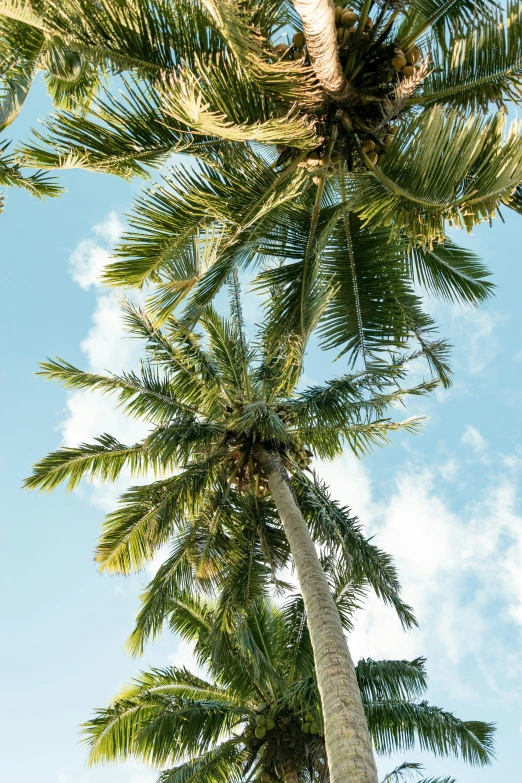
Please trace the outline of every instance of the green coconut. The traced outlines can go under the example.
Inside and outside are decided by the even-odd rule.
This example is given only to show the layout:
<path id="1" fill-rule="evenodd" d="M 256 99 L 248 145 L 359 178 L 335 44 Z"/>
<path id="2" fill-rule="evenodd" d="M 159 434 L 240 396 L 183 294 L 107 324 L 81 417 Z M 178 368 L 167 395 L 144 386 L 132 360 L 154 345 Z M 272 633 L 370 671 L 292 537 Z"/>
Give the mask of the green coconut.
<path id="1" fill-rule="evenodd" d="M 317 724 L 314 722 L 313 721 L 310 725 L 310 734 L 315 735 L 319 733 L 319 730 Z"/>
<path id="2" fill-rule="evenodd" d="M 263 715 L 260 715 L 256 716 L 256 725 L 259 727 L 264 727 L 266 724 L 266 719 Z"/>
<path id="3" fill-rule="evenodd" d="M 306 734 L 310 733 L 310 723 L 306 722 L 304 722 L 303 724 L 302 722 L 301 729 L 302 733 Z"/>
<path id="4" fill-rule="evenodd" d="M 271 717 L 267 717 L 266 720 L 265 726 L 268 732 L 275 728 L 276 724 L 273 718 Z"/>
<path id="5" fill-rule="evenodd" d="M 255 734 L 256 738 L 260 740 L 264 738 L 266 734 L 266 728 L 263 726 L 257 726 L 255 730 Z"/>

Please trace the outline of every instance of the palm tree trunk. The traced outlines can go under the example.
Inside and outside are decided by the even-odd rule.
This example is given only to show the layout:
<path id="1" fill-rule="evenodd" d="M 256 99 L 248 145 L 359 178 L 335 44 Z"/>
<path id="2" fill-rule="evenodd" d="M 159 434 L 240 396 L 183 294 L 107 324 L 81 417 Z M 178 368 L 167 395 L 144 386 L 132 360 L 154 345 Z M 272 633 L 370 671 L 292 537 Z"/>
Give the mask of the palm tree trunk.
<path id="1" fill-rule="evenodd" d="M 324 717 L 326 749 L 332 783 L 377 783 L 377 773 L 373 752 L 354 667 L 338 612 L 307 525 L 301 513 L 278 455 L 258 445 L 256 455 L 267 477 L 271 493 L 279 513 L 289 543 L 306 612 L 313 650 L 318 684 Z"/>
<path id="2" fill-rule="evenodd" d="M 285 763 L 283 766 L 283 777 L 284 783 L 299 783 L 298 776 L 296 769 L 290 763 Z"/>
<path id="3" fill-rule="evenodd" d="M 354 91 L 344 74 L 339 60 L 335 21 L 335 8 L 333 0 L 293 0 L 293 4 L 301 18 L 307 46 L 314 71 L 320 84 L 326 93 L 336 102 L 348 101 L 354 95 Z"/>

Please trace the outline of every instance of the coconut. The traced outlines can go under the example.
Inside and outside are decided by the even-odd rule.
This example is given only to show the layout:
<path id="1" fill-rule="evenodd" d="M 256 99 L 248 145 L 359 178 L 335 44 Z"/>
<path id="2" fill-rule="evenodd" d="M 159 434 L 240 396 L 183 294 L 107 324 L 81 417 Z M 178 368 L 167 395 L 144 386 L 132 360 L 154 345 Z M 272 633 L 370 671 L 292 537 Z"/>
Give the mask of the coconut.
<path id="1" fill-rule="evenodd" d="M 398 132 L 399 129 L 398 126 L 390 126 L 389 129 L 389 133 L 391 136 L 395 136 Z"/>
<path id="2" fill-rule="evenodd" d="M 367 155 L 368 160 L 372 165 L 376 165 L 378 161 L 378 154 L 375 152 L 369 152 Z"/>
<path id="3" fill-rule="evenodd" d="M 384 150 L 388 150 L 393 142 L 394 136 L 390 134 L 387 134 L 384 140 L 383 147 L 384 145 Z"/>
<path id="4" fill-rule="evenodd" d="M 337 38 L 338 42 L 341 42 L 343 40 L 344 30 L 342 27 L 338 27 L 337 30 Z"/>
<path id="5" fill-rule="evenodd" d="M 257 717 L 256 715 L 256 724 L 258 727 L 262 727 L 265 726 L 266 722 L 266 718 L 262 715 L 258 715 Z"/>
<path id="6" fill-rule="evenodd" d="M 294 50 L 292 57 L 294 61 L 298 61 L 304 59 L 304 52 L 301 50 L 296 50 L 295 52 Z"/>
<path id="7" fill-rule="evenodd" d="M 282 43 L 277 45 L 274 48 L 274 53 L 280 57 L 283 57 L 288 50 L 288 45 Z"/>
<path id="8" fill-rule="evenodd" d="M 260 740 L 264 738 L 266 734 L 266 728 L 263 726 L 257 726 L 255 730 L 255 736 Z"/>
<path id="9" fill-rule="evenodd" d="M 267 772 L 263 772 L 261 779 L 262 783 L 271 783 L 271 777 L 269 773 Z"/>
<path id="10" fill-rule="evenodd" d="M 267 716 L 265 726 L 268 732 L 275 728 L 276 724 L 273 718 Z"/>
<path id="11" fill-rule="evenodd" d="M 306 722 L 311 723 L 313 720 L 313 715 L 309 712 L 308 711 L 305 715 L 305 720 Z"/>
<path id="12" fill-rule="evenodd" d="M 318 185 L 321 181 L 322 178 L 317 176 L 315 176 L 312 178 L 313 184 Z"/>
<path id="13" fill-rule="evenodd" d="M 310 731 L 310 724 L 309 722 L 305 722 L 301 724 L 301 729 L 303 733 L 308 734 Z"/>
<path id="14" fill-rule="evenodd" d="M 341 15 L 341 22 L 344 26 L 349 27 L 353 26 L 357 22 L 357 17 L 355 13 L 350 9 L 346 9 Z"/>
<path id="15" fill-rule="evenodd" d="M 391 60 L 391 64 L 395 71 L 401 71 L 407 64 L 406 59 L 402 53 L 397 55 Z"/>
<path id="16" fill-rule="evenodd" d="M 299 49 L 300 49 L 304 46 L 305 42 L 305 36 L 303 32 L 297 32 L 293 37 L 292 41 L 294 46 Z"/>
<path id="17" fill-rule="evenodd" d="M 368 17 L 367 16 L 364 27 L 365 30 L 371 30 L 373 27 L 373 22 L 372 18 Z"/>
<path id="18" fill-rule="evenodd" d="M 370 139 L 366 139 L 362 141 L 361 147 L 363 151 L 367 153 L 374 151 L 376 146 L 374 141 Z"/>
<path id="19" fill-rule="evenodd" d="M 408 64 L 414 65 L 421 57 L 421 53 L 417 46 L 412 46 L 406 51 L 405 56 L 407 60 Z"/>
<path id="20" fill-rule="evenodd" d="M 408 78 L 414 75 L 415 71 L 415 69 L 413 65 L 405 65 L 407 66 L 403 67 L 401 72 L 404 76 Z"/>
<path id="21" fill-rule="evenodd" d="M 310 725 L 310 734 L 312 734 L 314 735 L 319 733 L 319 730 L 317 724 L 314 722 L 313 721 Z"/>
<path id="22" fill-rule="evenodd" d="M 316 151 L 311 151 L 311 152 L 307 154 L 306 161 L 308 166 L 314 167 L 318 165 L 319 165 L 320 157 L 319 153 Z"/>

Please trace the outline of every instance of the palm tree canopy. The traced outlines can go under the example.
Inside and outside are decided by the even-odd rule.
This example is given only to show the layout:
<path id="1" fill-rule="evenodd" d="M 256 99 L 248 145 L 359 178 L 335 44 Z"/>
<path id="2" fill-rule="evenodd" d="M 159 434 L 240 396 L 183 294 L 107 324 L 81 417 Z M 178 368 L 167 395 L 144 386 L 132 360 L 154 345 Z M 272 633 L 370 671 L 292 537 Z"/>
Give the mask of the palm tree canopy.
<path id="1" fill-rule="evenodd" d="M 340 95 L 331 95 L 322 81 L 310 24 L 310 52 L 293 4 L 271 0 L 66 0 L 62 2 L 0 0 L 0 50 L 7 81 L 4 115 L 11 116 L 35 70 L 43 68 L 58 110 L 20 151 L 26 164 L 41 168 L 80 167 L 126 177 L 147 176 L 180 150 L 193 156 L 189 163 L 171 168 L 139 197 L 129 218 L 130 228 L 105 275 L 110 285 L 158 285 L 150 306 L 161 320 L 185 297 L 187 322 L 195 319 L 235 269 L 265 262 L 257 283 L 266 292 L 276 281 L 286 292 L 276 319 L 279 329 L 305 340 L 318 323 L 323 343 L 352 357 L 405 343 L 431 324 L 416 290 L 417 284 L 447 299 L 477 304 L 492 292 L 487 270 L 477 257 L 446 239 L 447 222 L 467 229 L 494 216 L 502 204 L 521 209 L 522 151 L 517 124 L 506 132 L 504 102 L 520 100 L 522 25 L 519 4 L 509 0 L 503 12 L 494 2 L 412 0 L 404 4 L 356 1 L 350 13 L 324 0 L 326 40 L 339 42 L 330 62 L 338 76 Z M 308 3 L 295 0 L 298 11 Z"/>
<path id="2" fill-rule="evenodd" d="M 178 783 L 191 779 L 202 781 L 282 780 L 284 768 L 296 770 L 299 781 L 328 781 L 319 696 L 316 685 L 312 651 L 300 596 L 291 596 L 281 609 L 268 602 L 258 602 L 247 616 L 238 616 L 231 634 L 216 631 L 217 608 L 210 602 L 185 594 L 171 604 L 171 628 L 193 643 L 198 663 L 207 669 L 208 681 L 180 668 L 155 669 L 141 674 L 129 685 L 124 687 L 107 709 L 98 710 L 95 718 L 84 725 L 85 738 L 90 747 L 90 763 L 122 760 L 132 755 L 158 767 L 170 767 L 160 774 L 161 783 Z M 355 669 L 375 749 L 380 754 L 411 750 L 415 745 L 441 756 L 456 755 L 473 764 L 488 764 L 492 756 L 494 726 L 478 721 L 463 721 L 421 699 L 427 685 L 425 662 L 422 658 L 411 661 L 388 661 L 360 660 Z M 387 778 L 399 781 L 399 774 L 420 766 L 406 763 Z M 347 619 L 346 606 L 339 602 L 339 611 Z"/>
<path id="3" fill-rule="evenodd" d="M 422 395 L 434 388 L 435 381 L 426 381 L 407 389 L 399 386 L 414 355 L 396 357 L 394 365 L 374 364 L 369 372 L 349 375 L 298 391 L 300 360 L 296 360 L 293 345 L 281 343 L 278 355 L 267 354 L 260 330 L 260 341 L 251 344 L 245 338 L 235 281 L 231 285 L 232 318 L 226 319 L 207 306 L 201 317 L 202 333 L 189 330 L 171 316 L 163 330 L 158 330 L 140 308 L 128 303 L 124 315 L 132 334 L 145 340 L 147 357 L 139 374 L 105 375 L 86 373 L 59 359 L 43 363 L 41 374 L 72 389 L 97 389 L 106 394 L 116 394 L 125 413 L 153 425 L 148 435 L 139 443 L 127 445 L 104 433 L 94 443 L 58 449 L 37 463 L 25 486 L 49 491 L 65 481 L 72 490 L 83 477 L 114 482 L 125 466 L 133 476 L 150 479 L 125 491 L 117 509 L 106 517 L 95 555 L 102 569 L 123 574 L 142 567 L 169 541 L 173 549 L 146 592 L 132 647 L 140 651 L 146 638 L 160 630 L 173 595 L 189 587 L 221 591 L 224 623 L 228 612 L 237 610 L 280 581 L 291 555 L 268 485 L 255 453 L 259 444 L 279 453 L 289 473 L 296 499 L 334 581 L 350 573 L 354 592 L 363 592 L 369 586 L 398 612 L 405 627 L 413 622 L 412 610 L 402 602 L 395 568 L 388 556 L 363 537 L 358 522 L 329 496 L 328 490 L 310 469 L 313 457 L 332 459 L 346 443 L 358 455 L 387 442 L 391 431 L 416 429 L 421 421 L 411 417 L 400 423 L 385 416 L 389 408 L 409 395 Z"/>

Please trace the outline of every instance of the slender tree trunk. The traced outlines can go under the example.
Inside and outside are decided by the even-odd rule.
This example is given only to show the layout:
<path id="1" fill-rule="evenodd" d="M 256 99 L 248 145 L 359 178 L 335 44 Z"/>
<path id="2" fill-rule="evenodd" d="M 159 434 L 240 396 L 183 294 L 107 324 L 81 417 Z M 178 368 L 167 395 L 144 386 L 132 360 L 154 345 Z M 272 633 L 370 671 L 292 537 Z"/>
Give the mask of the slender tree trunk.
<path id="1" fill-rule="evenodd" d="M 354 91 L 344 74 L 338 56 L 338 47 L 335 24 L 335 8 L 333 0 L 293 0 L 293 4 L 301 18 L 307 47 L 315 74 L 324 91 L 336 102 L 348 101 L 354 96 Z"/>
<path id="2" fill-rule="evenodd" d="M 299 783 L 297 771 L 295 769 L 291 764 L 287 763 L 283 765 L 283 775 L 284 783 Z"/>
<path id="3" fill-rule="evenodd" d="M 321 698 L 324 719 L 326 748 L 332 783 L 377 783 L 377 773 L 369 733 L 353 664 L 339 614 L 307 525 L 301 513 L 278 455 L 258 446 L 257 457 L 264 470 L 289 543 L 304 603 L 314 656 L 318 686 Z"/>

